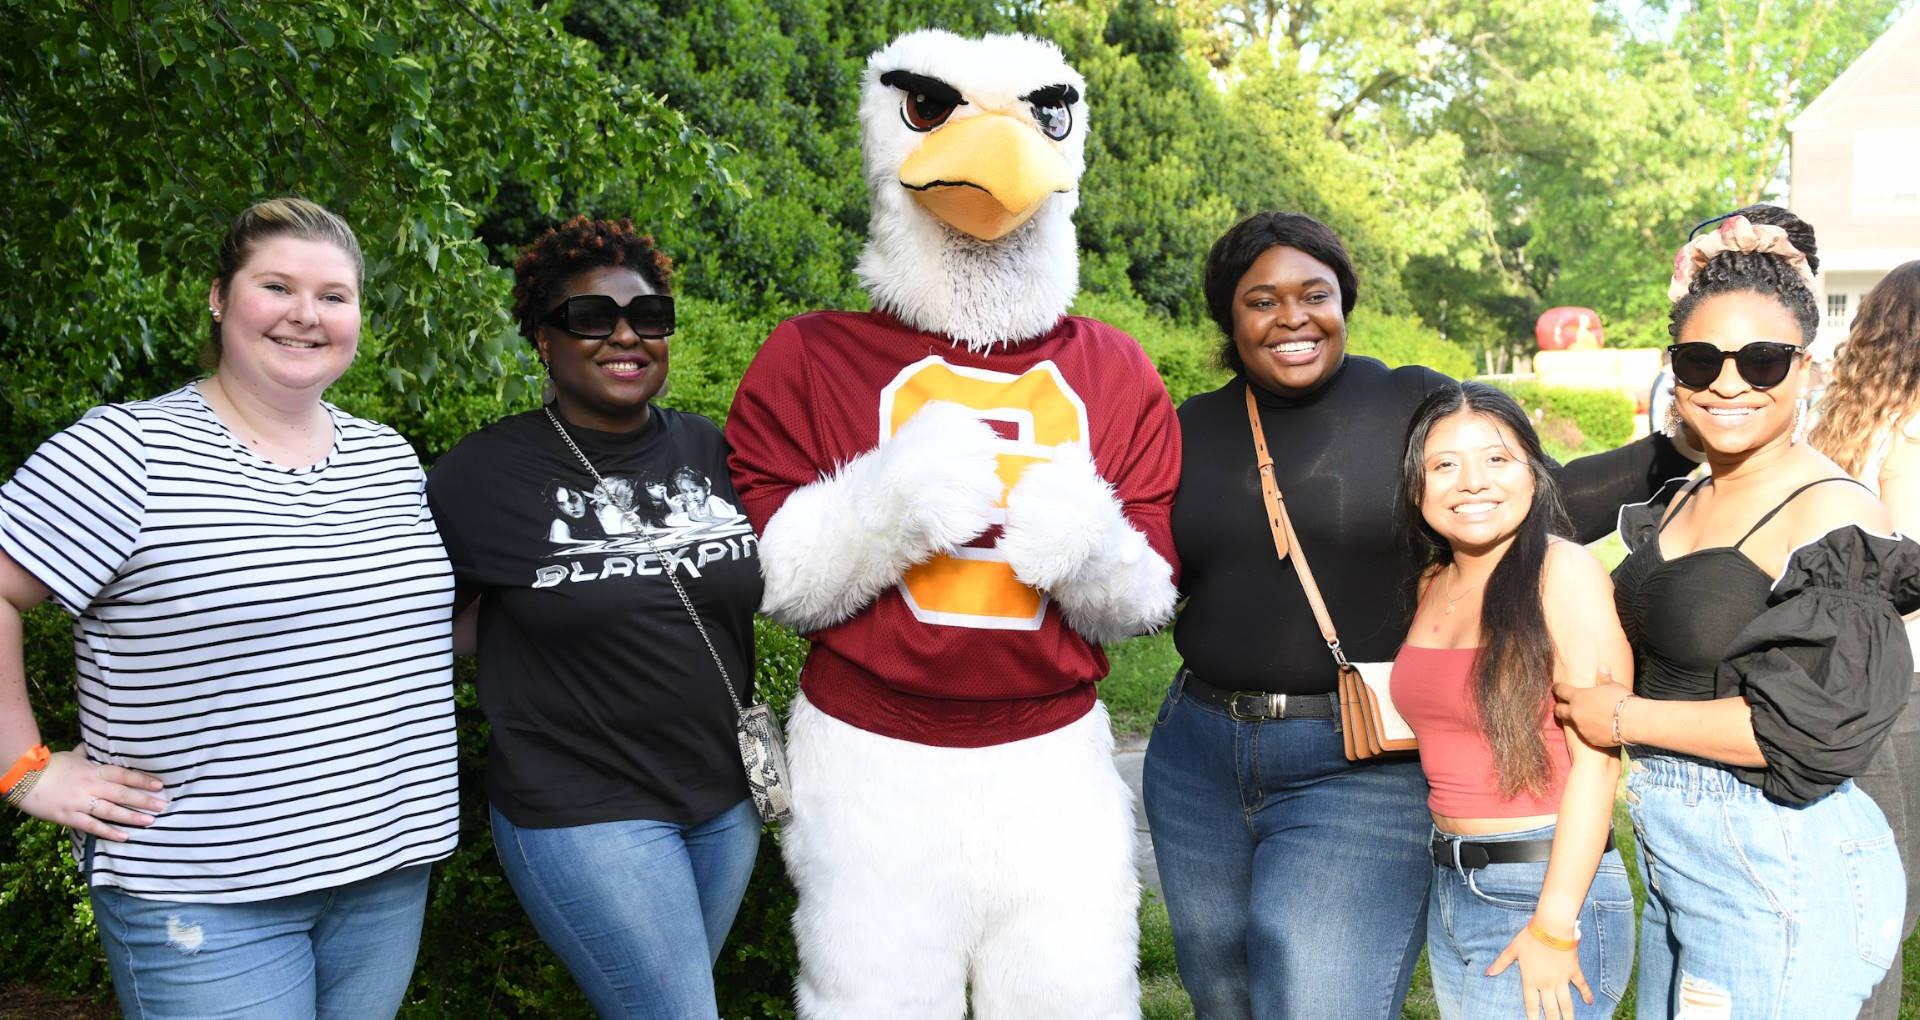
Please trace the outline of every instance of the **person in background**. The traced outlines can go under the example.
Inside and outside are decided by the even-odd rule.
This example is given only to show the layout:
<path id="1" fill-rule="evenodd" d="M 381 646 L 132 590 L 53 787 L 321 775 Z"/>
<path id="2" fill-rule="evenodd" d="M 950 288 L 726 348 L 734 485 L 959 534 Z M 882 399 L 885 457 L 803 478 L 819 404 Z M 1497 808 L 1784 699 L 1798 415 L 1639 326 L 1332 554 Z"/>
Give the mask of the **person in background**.
<path id="1" fill-rule="evenodd" d="M 717 1018 L 712 972 L 751 876 L 763 828 L 749 795 L 735 732 L 738 699 L 751 699 L 754 670 L 753 614 L 762 594 L 757 554 L 748 523 L 703 531 L 699 552 L 660 521 L 648 481 L 689 469 L 716 482 L 731 500 L 726 443 L 712 421 L 655 404 L 668 375 L 673 316 L 666 258 L 630 223 L 575 218 L 528 244 L 515 263 L 515 318 L 550 375 L 554 400 L 537 410 L 510 416 L 468 435 L 434 465 L 427 488 L 452 561 L 462 607 L 478 601 L 477 692 L 491 729 L 486 781 L 495 849 L 518 900 L 602 1018 Z M 543 494 L 554 479 L 585 494 L 606 534 L 588 550 L 551 539 L 552 501 Z"/>
<path id="2" fill-rule="evenodd" d="M 1411 628 L 1394 661 L 1391 698 L 1418 737 L 1421 766 L 1429 781 L 1434 875 L 1427 914 L 1428 957 L 1440 1013 L 1449 1020 L 1610 1018 L 1631 978 L 1634 906 L 1628 877 L 1610 834 L 1620 755 L 1565 736 L 1549 711 L 1554 680 L 1588 686 L 1596 675 L 1630 678 L 1631 653 L 1612 606 L 1612 585 L 1597 557 L 1563 537 L 1568 527 L 1541 444 L 1523 409 L 1508 395 L 1483 383 L 1467 382 L 1433 392 L 1414 412 L 1402 466 L 1401 512 L 1429 559 Z"/>
<path id="3" fill-rule="evenodd" d="M 208 297 L 212 375 L 157 398 L 99 407 L 40 446 L 0 491 L 0 755 L 27 751 L 0 782 L 10 805 L 71 829 L 122 1012 L 131 1019 L 394 1017 L 413 971 L 426 903 L 429 864 L 452 853 L 458 832 L 450 615 L 454 583 L 423 494 L 424 476 L 411 446 L 390 428 L 346 414 L 321 398 L 352 362 L 360 335 L 363 258 L 344 220 L 308 200 L 283 198 L 254 203 L 235 218 L 222 241 Z M 48 754 L 26 700 L 19 614 L 51 597 L 74 616 L 83 746 Z"/>
<path id="4" fill-rule="evenodd" d="M 1674 400 L 1674 383 L 1667 355 L 1663 350 L 1661 356 L 1661 369 L 1651 387 L 1648 403 L 1649 432 L 1659 432 L 1667 419 Z"/>
<path id="5" fill-rule="evenodd" d="M 1908 699 L 1913 661 L 1898 610 L 1920 608 L 1920 544 L 1890 536 L 1891 517 L 1869 491 L 1803 438 L 1808 349 L 1818 324 L 1812 228 L 1782 208 L 1744 209 L 1680 249 L 1671 286 L 1670 351 L 1677 387 L 1675 418 L 1697 436 L 1707 455 L 1708 476 L 1667 485 L 1650 503 L 1622 511 L 1620 531 L 1631 553 L 1614 572 L 1616 605 L 1636 656 L 1636 686 L 1555 684 L 1556 717 L 1594 746 L 1629 745 L 1632 761 L 1626 794 L 1647 893 L 1640 930 L 1637 1001 L 1642 1011 L 1678 1016 L 1855 1016 L 1897 951 L 1906 882 L 1887 818 L 1852 779 L 1867 770 Z"/>
<path id="6" fill-rule="evenodd" d="M 1820 406 L 1822 413 L 1810 436 L 1810 443 L 1878 494 L 1898 532 L 1920 536 L 1920 260 L 1897 266 L 1864 297 L 1834 366 L 1833 379 Z M 1920 910 L 1920 709 L 1920 677 L 1918 673 L 1909 689 L 1907 705 L 1870 768 L 1856 777 L 1857 784 L 1881 807 L 1896 835 L 1907 877 L 1907 902 L 1901 930 L 1902 945 L 1914 930 Z M 1903 969 L 1903 952 L 1896 952 L 1891 966 L 1860 1014 L 1870 1020 L 1893 1020 L 1899 1013 Z M 1920 648 L 1920 615 L 1905 622 L 1909 644 Z"/>

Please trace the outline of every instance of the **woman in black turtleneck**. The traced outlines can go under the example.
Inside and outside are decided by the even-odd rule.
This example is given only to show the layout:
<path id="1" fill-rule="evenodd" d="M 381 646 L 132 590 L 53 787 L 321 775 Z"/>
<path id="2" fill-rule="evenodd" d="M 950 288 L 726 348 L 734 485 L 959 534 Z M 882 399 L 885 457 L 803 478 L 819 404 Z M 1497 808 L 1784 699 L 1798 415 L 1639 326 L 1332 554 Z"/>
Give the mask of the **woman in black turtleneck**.
<path id="1" fill-rule="evenodd" d="M 1337 673 L 1290 561 L 1278 560 L 1262 503 L 1244 399 L 1251 384 L 1285 504 L 1348 656 L 1355 661 L 1389 661 L 1409 628 L 1418 565 L 1394 518 L 1400 465 L 1410 415 L 1426 394 L 1451 380 L 1420 365 L 1395 369 L 1345 352 L 1346 323 L 1358 293 L 1351 261 L 1332 230 L 1303 214 L 1262 213 L 1241 222 L 1216 242 L 1207 260 L 1205 291 L 1234 381 L 1181 407 L 1183 471 L 1172 519 L 1187 603 L 1174 628 L 1184 664 L 1159 713 L 1145 765 L 1145 799 L 1183 980 L 1200 1015 L 1217 1020 L 1256 1017 L 1397 1017 L 1422 943 L 1431 858 L 1426 783 L 1413 755 L 1348 763 L 1332 709 Z M 1648 498 L 1660 483 L 1694 467 L 1663 436 L 1569 464 L 1559 482 L 1582 542 L 1612 532 L 1619 505 Z M 1235 692 L 1282 694 L 1287 698 L 1238 697 Z"/>

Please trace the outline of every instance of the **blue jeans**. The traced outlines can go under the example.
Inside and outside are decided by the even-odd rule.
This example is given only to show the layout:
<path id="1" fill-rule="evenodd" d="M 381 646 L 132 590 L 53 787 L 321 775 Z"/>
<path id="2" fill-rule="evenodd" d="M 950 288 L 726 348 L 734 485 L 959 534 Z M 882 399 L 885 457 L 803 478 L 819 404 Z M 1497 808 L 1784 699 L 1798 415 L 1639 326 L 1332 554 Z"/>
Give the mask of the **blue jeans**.
<path id="1" fill-rule="evenodd" d="M 181 902 L 134 897 L 107 886 L 92 886 L 91 900 L 120 1006 L 127 1020 L 285 1020 L 393 1018 L 400 1007 L 414 967 L 425 907 L 429 866 L 417 865 L 330 889 L 246 903 Z"/>
<path id="2" fill-rule="evenodd" d="M 658 1020 L 713 1020 L 718 1013 L 711 973 L 752 874 L 762 826 L 750 799 L 691 827 L 646 819 L 554 828 L 517 827 L 496 809 L 490 810 L 496 851 L 514 891 L 544 941 L 558 955 L 601 1017 Z"/>
<path id="3" fill-rule="evenodd" d="M 1785 1018 L 1852 1017 L 1886 970 L 1898 947 L 1906 885 L 1892 832 L 1879 808 L 1850 780 L 1816 802 L 1795 808 L 1777 803 L 1713 765 L 1656 754 L 1635 755 L 1629 770 L 1626 799 L 1637 837 L 1647 897 L 1641 921 L 1638 1000 L 1643 1014 Z"/>
<path id="4" fill-rule="evenodd" d="M 1186 696 L 1184 670 L 1170 688 L 1155 724 L 1144 767 L 1143 792 L 1182 979 L 1201 1020 L 1283 1017 L 1397 1018 L 1425 935 L 1424 918 L 1432 872 L 1426 782 L 1416 759 L 1354 764 L 1345 760 L 1340 733 L 1331 719 L 1238 722 L 1213 705 Z"/>
<path id="5" fill-rule="evenodd" d="M 1536 862 L 1491 864 L 1478 870 L 1435 866 L 1427 923 L 1428 959 L 1440 1014 L 1448 1020 L 1508 1020 L 1525 1014 L 1524 992 L 1517 962 L 1493 978 L 1484 973 L 1528 923 L 1536 909 L 1548 862 Z M 1613 1014 L 1633 973 L 1635 926 L 1631 887 L 1619 852 L 1610 850 L 1602 857 L 1578 917 L 1580 936 L 1577 947 L 1580 968 L 1594 996 L 1594 1004 L 1586 1005 L 1575 988 L 1568 988 L 1579 1020 L 1604 1020 Z M 1494 835 L 1466 837 L 1473 842 L 1502 842 L 1552 838 L 1556 826 Z"/>

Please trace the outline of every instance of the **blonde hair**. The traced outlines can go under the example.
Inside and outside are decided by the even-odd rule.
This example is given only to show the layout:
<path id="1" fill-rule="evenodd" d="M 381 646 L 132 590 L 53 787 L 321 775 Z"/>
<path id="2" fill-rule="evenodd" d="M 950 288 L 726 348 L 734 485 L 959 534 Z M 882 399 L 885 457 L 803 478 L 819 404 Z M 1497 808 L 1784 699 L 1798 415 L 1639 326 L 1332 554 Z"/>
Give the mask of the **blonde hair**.
<path id="1" fill-rule="evenodd" d="M 364 274 L 364 257 L 353 231 L 343 218 L 318 204 L 303 198 L 288 196 L 257 201 L 239 213 L 230 224 L 218 248 L 215 283 L 224 301 L 234 276 L 246 264 L 258 243 L 276 237 L 289 237 L 332 244 L 348 255 L 354 266 L 356 288 L 360 287 Z M 214 320 L 210 325 L 210 345 L 201 358 L 209 369 L 217 366 L 221 351 L 220 323 Z"/>
<path id="2" fill-rule="evenodd" d="M 1835 367 L 1835 378 L 1823 397 L 1820 418 L 1810 437 L 1812 444 L 1854 475 L 1863 470 L 1884 430 L 1899 427 L 1920 409 L 1920 259 L 1896 267 L 1863 298 Z"/>

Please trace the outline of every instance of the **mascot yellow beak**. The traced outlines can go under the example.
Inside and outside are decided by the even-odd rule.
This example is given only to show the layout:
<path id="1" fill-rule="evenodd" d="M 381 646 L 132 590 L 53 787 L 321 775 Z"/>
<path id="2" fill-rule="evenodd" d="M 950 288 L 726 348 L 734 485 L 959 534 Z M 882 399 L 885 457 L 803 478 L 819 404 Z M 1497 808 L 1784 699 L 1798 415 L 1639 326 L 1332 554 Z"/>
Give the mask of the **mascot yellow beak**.
<path id="1" fill-rule="evenodd" d="M 997 240 L 1027 222 L 1051 193 L 1070 191 L 1074 181 L 1065 160 L 1032 126 L 1005 114 L 984 114 L 949 123 L 935 131 L 900 165 L 899 178 L 923 208 L 949 226 L 983 241 Z"/>

